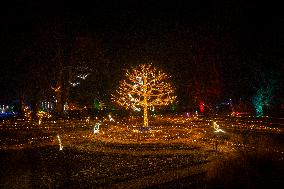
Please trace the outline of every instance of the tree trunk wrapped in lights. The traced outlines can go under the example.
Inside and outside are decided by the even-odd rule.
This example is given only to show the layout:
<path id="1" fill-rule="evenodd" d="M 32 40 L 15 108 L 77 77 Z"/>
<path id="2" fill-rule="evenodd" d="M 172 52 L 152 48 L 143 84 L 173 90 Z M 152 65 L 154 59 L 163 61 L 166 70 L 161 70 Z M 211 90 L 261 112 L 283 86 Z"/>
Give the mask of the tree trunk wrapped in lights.
<path id="1" fill-rule="evenodd" d="M 131 70 L 126 70 L 126 78 L 119 83 L 119 87 L 115 94 L 112 95 L 112 100 L 119 105 L 124 107 L 128 109 L 132 109 L 135 111 L 140 111 L 143 107 L 144 115 L 144 126 L 147 127 L 148 125 L 148 108 L 152 108 L 155 106 L 161 106 L 168 105 L 173 102 L 177 98 L 174 94 L 174 89 L 173 85 L 169 82 L 169 78 L 166 74 L 152 66 L 152 64 L 143 64 L 139 65 Z"/>

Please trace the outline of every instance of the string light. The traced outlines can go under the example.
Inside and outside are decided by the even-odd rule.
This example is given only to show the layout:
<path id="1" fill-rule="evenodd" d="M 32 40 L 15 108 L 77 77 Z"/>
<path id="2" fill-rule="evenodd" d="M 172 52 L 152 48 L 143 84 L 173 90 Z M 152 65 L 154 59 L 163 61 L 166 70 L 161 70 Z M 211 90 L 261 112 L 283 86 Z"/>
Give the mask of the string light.
<path id="1" fill-rule="evenodd" d="M 79 120 L 60 120 L 56 121 L 52 120 L 47 120 L 39 125 L 34 122 L 26 121 L 23 119 L 15 121 L 7 120 L 0 122 L 0 131 L 33 131 L 37 129 L 44 132 L 36 136 L 21 138 L 17 137 L 5 138 L 5 142 L 0 145 L 0 149 L 7 149 L 9 148 L 20 149 L 34 145 L 41 146 L 49 144 L 54 145 L 54 138 L 60 143 L 59 150 L 63 148 L 61 140 L 64 140 L 68 144 L 77 144 L 81 140 L 86 142 L 96 140 L 105 142 L 124 143 L 124 144 L 141 142 L 152 143 L 162 143 L 160 142 L 181 143 L 179 142 L 190 144 L 194 143 L 200 145 L 210 145 L 212 140 L 212 136 L 207 134 L 213 126 L 215 132 L 222 132 L 219 127 L 226 128 L 226 131 L 233 134 L 227 143 L 230 144 L 227 150 L 233 150 L 240 144 L 237 142 L 238 133 L 240 130 L 249 132 L 283 134 L 284 130 L 280 126 L 276 127 L 271 127 L 272 124 L 269 119 L 265 120 L 255 120 L 253 117 L 248 120 L 244 120 L 240 118 L 214 118 L 215 121 L 208 119 L 192 117 L 188 117 L 185 115 L 178 115 L 168 116 L 159 115 L 154 118 L 152 122 L 153 126 L 148 128 L 132 125 L 138 125 L 141 119 L 137 116 L 131 116 L 127 119 L 122 119 L 116 116 L 115 121 L 111 121 L 108 116 L 104 117 L 97 117 L 86 122 L 86 118 Z M 57 137 L 57 134 L 53 134 L 59 129 L 64 132 L 64 135 Z M 88 130 L 94 126 L 94 130 Z M 82 128 L 84 128 L 85 132 L 81 132 Z"/>

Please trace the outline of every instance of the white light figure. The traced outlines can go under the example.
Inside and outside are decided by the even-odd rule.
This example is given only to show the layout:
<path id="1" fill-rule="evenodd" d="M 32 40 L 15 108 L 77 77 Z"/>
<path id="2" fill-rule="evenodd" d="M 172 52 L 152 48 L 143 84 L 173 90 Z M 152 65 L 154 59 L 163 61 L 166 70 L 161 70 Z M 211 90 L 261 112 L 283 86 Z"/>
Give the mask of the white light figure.
<path id="1" fill-rule="evenodd" d="M 221 132 L 225 133 L 225 131 L 221 129 L 220 129 L 219 125 L 215 122 L 213 122 L 213 127 L 215 131 L 213 131 L 217 133 Z"/>
<path id="2" fill-rule="evenodd" d="M 90 117 L 87 117 L 86 120 L 87 123 L 91 122 L 90 121 Z"/>
<path id="3" fill-rule="evenodd" d="M 85 80 L 89 74 L 89 73 L 85 74 L 79 74 L 77 77 L 82 79 Z"/>
<path id="4" fill-rule="evenodd" d="M 59 143 L 59 150 L 62 151 L 63 150 L 63 146 L 61 142 L 60 136 L 58 134 L 57 136 Z"/>
<path id="5" fill-rule="evenodd" d="M 96 123 L 93 129 L 94 134 L 99 133 L 99 130 L 101 123 Z"/>
<path id="6" fill-rule="evenodd" d="M 31 111 L 30 111 L 28 106 L 25 106 L 24 109 L 24 115 L 27 120 L 31 120 Z"/>
<path id="7" fill-rule="evenodd" d="M 110 121 L 111 121 L 111 122 L 115 120 L 111 117 L 110 113 L 108 116 Z"/>
<path id="8" fill-rule="evenodd" d="M 69 81 L 70 84 L 74 87 L 80 84 L 80 82 L 71 82 Z"/>

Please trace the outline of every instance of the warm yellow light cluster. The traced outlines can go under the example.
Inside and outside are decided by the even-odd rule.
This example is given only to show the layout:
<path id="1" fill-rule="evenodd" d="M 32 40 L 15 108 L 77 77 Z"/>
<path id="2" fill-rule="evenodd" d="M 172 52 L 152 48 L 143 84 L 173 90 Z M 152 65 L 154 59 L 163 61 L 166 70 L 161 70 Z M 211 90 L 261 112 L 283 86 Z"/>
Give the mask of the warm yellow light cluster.
<path id="1" fill-rule="evenodd" d="M 119 87 L 115 94 L 113 94 L 112 100 L 116 103 L 128 109 L 130 108 L 136 111 L 144 110 L 144 126 L 148 126 L 148 108 L 154 109 L 154 106 L 161 106 L 168 105 L 173 102 L 177 98 L 174 94 L 174 88 L 169 81 L 169 77 L 167 75 L 150 64 L 143 64 L 139 65 L 131 70 L 126 70 L 126 78 L 120 82 Z"/>
<path id="2" fill-rule="evenodd" d="M 25 105 L 24 110 L 24 115 L 25 119 L 30 120 L 31 120 L 31 113 L 32 113 L 27 105 L 26 107 Z"/>
<path id="3" fill-rule="evenodd" d="M 37 118 L 38 116 L 39 122 L 38 122 L 40 126 L 41 123 L 43 118 L 50 118 L 51 116 L 51 114 L 47 112 L 42 111 L 38 111 L 37 114 Z"/>

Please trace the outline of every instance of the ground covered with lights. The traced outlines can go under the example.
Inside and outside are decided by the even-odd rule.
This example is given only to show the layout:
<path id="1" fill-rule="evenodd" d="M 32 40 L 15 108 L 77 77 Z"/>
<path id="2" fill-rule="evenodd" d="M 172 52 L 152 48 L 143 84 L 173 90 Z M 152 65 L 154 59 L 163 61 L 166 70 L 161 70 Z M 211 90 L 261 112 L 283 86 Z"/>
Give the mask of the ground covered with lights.
<path id="1" fill-rule="evenodd" d="M 272 188 L 284 186 L 284 170 L 283 119 L 266 117 L 261 118 L 228 116 L 218 117 L 188 117 L 184 115 L 152 116 L 149 120 L 149 128 L 142 127 L 143 118 L 139 116 L 121 117 L 108 115 L 100 117 L 87 117 L 83 119 L 55 120 L 50 119 L 37 122 L 22 120 L 5 120 L 0 123 L 0 151 L 0 188 L 221 188 Z"/>

